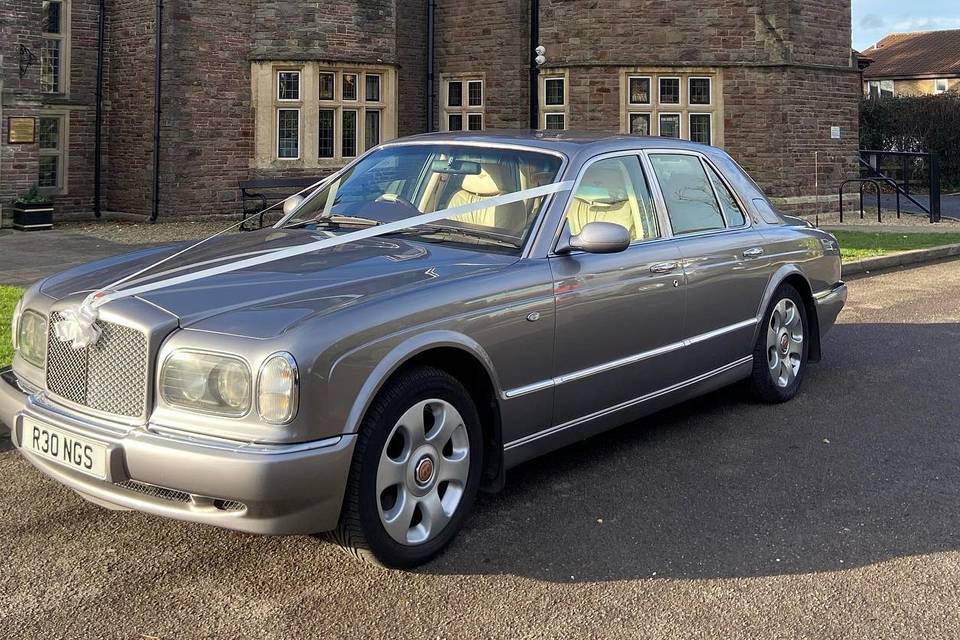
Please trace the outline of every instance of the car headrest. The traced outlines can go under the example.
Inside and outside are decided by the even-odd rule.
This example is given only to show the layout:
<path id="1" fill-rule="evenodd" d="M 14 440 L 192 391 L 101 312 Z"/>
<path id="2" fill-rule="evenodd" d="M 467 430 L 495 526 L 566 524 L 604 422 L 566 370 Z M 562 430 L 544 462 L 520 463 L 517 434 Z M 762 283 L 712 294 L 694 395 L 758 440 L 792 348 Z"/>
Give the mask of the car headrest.
<path id="1" fill-rule="evenodd" d="M 461 189 L 478 196 L 482 196 L 486 197 L 499 195 L 507 191 L 505 188 L 506 184 L 504 168 L 500 165 L 494 164 L 485 164 L 481 169 L 479 173 L 464 176 L 461 186 Z"/>

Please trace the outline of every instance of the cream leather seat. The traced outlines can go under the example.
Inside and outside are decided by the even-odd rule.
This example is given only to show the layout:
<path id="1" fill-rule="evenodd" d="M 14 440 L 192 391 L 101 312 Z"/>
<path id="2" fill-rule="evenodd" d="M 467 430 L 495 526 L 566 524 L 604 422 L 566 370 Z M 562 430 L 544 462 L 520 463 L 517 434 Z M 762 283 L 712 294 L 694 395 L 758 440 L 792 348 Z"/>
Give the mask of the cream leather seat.
<path id="1" fill-rule="evenodd" d="M 638 238 L 635 213 L 630 196 L 627 192 L 624 173 L 616 166 L 603 166 L 599 163 L 589 169 L 574 195 L 567 213 L 571 234 L 577 235 L 585 225 L 591 222 L 608 222 L 621 225 L 629 231 L 633 240 Z"/>
<path id="2" fill-rule="evenodd" d="M 497 164 L 484 164 L 479 173 L 464 176 L 459 190 L 453 194 L 446 206 L 451 208 L 474 203 L 496 196 L 517 191 L 515 180 L 511 178 L 507 167 Z M 526 215 L 523 203 L 515 203 L 507 205 L 486 208 L 456 217 L 458 222 L 513 231 L 524 228 Z"/>

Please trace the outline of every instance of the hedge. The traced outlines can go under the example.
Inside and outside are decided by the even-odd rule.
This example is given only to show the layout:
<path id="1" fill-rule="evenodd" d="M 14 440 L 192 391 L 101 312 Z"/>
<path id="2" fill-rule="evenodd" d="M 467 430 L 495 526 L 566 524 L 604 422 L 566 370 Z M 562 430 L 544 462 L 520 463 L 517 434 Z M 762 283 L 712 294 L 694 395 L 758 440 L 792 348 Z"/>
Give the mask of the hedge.
<path id="1" fill-rule="evenodd" d="M 912 96 L 862 100 L 860 108 L 860 149 L 935 152 L 940 156 L 943 190 L 957 190 L 960 186 L 960 93 L 954 91 L 940 95 Z"/>

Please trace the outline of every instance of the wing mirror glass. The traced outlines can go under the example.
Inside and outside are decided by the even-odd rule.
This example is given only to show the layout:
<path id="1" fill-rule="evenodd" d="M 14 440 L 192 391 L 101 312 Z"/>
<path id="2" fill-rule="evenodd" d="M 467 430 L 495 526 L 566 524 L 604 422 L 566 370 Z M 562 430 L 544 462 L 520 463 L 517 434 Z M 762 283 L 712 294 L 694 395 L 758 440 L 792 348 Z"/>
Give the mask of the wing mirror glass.
<path id="1" fill-rule="evenodd" d="M 603 254 L 617 253 L 626 250 L 631 242 L 630 232 L 624 227 L 618 224 L 607 222 L 592 222 L 583 226 L 579 234 L 571 235 L 569 231 L 569 226 L 565 225 L 564 233 L 557 248 L 557 253 L 568 253 L 572 251 L 582 251 L 590 253 Z"/>

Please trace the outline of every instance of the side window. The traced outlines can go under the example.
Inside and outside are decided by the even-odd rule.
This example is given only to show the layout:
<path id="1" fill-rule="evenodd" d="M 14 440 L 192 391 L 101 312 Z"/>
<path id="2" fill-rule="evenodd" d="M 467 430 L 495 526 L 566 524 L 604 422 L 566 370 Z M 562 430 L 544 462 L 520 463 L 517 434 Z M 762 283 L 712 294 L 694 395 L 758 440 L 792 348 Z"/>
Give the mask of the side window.
<path id="1" fill-rule="evenodd" d="M 600 221 L 619 224 L 629 230 L 633 241 L 642 241 L 659 238 L 660 234 L 648 184 L 638 156 L 622 156 L 597 161 L 587 168 L 568 206 L 567 217 L 571 234 L 577 235 L 587 223 Z"/>
<path id="2" fill-rule="evenodd" d="M 746 219 L 744 213 L 731 192 L 722 180 L 713 167 L 708 167 L 709 175 L 720 201 L 722 210 L 730 227 L 739 227 L 746 224 Z"/>
<path id="3" fill-rule="evenodd" d="M 691 155 L 669 154 L 656 153 L 649 156 L 661 187 L 674 234 L 678 235 L 725 228 L 725 224 L 720 208 L 702 164 L 698 157 Z"/>

